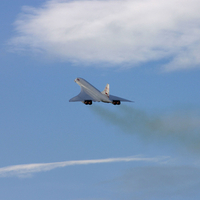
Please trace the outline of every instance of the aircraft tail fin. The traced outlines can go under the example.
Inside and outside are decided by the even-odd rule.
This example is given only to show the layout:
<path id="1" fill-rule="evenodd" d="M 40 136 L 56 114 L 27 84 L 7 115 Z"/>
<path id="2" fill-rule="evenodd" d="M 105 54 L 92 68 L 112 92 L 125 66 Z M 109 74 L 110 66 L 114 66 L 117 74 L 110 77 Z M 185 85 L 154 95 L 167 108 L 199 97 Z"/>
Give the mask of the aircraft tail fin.
<path id="1" fill-rule="evenodd" d="M 102 92 L 102 94 L 103 94 L 109 97 L 109 84 L 107 84 L 105 88 Z"/>

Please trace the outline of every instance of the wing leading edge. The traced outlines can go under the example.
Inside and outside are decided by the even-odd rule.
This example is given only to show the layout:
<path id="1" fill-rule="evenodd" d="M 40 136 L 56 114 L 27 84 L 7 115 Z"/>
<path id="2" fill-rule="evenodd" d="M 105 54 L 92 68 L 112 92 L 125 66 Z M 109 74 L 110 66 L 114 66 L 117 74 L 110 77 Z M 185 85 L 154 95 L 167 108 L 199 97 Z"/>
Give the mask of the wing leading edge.
<path id="1" fill-rule="evenodd" d="M 75 102 L 79 101 L 84 102 L 82 101 L 89 100 L 96 101 L 96 100 L 86 93 L 86 92 L 82 86 L 81 88 L 81 92 L 76 96 L 70 99 L 69 102 Z"/>
<path id="2" fill-rule="evenodd" d="M 113 95 L 109 95 L 109 99 L 112 101 L 119 101 L 130 102 L 134 102 L 120 97 L 118 97 Z"/>

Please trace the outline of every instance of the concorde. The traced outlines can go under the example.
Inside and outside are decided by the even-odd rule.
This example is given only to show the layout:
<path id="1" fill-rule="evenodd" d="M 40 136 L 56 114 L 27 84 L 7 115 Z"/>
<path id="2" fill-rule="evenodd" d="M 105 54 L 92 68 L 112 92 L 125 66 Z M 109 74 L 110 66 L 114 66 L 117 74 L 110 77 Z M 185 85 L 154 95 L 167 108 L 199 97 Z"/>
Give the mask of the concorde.
<path id="1" fill-rule="evenodd" d="M 92 102 L 98 102 L 111 103 L 114 105 L 120 105 L 122 101 L 127 102 L 133 102 L 131 101 L 120 97 L 114 96 L 109 94 L 109 84 L 106 85 L 105 89 L 101 92 L 85 80 L 82 78 L 77 78 L 74 80 L 81 88 L 81 92 L 76 96 L 70 99 L 69 102 L 77 102 L 81 101 L 82 102 L 86 105 L 92 105 Z"/>

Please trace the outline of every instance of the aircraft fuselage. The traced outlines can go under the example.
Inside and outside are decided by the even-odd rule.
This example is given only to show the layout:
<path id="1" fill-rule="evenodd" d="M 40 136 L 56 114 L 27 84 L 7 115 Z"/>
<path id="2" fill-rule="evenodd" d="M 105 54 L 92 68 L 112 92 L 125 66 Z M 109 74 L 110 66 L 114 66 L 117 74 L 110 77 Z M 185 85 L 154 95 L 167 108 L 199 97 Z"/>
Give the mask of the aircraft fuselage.
<path id="1" fill-rule="evenodd" d="M 74 81 L 81 87 L 83 87 L 89 96 L 90 96 L 98 102 L 102 101 L 103 102 L 108 103 L 112 103 L 112 102 L 107 96 L 103 94 L 96 88 L 89 83 L 85 80 L 81 78 L 76 78 Z M 89 98 L 88 100 L 90 100 Z"/>

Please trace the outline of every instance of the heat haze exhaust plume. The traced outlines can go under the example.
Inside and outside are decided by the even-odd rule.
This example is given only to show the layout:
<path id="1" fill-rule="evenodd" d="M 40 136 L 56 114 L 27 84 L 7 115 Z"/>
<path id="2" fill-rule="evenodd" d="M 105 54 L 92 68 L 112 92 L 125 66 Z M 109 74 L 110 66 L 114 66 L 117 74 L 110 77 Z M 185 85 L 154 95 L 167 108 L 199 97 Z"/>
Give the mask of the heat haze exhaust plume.
<path id="1" fill-rule="evenodd" d="M 156 139 L 165 140 L 169 139 L 172 140 L 177 141 L 187 147 L 191 150 L 200 150 L 200 113 L 197 111 L 175 111 L 159 114 L 161 113 L 155 114 L 150 114 L 142 110 L 127 106 L 122 105 L 113 111 L 109 110 L 97 105 L 90 107 L 92 111 L 108 124 L 113 125 L 119 128 L 124 132 L 137 135 L 139 138 L 151 140 L 158 140 Z"/>

